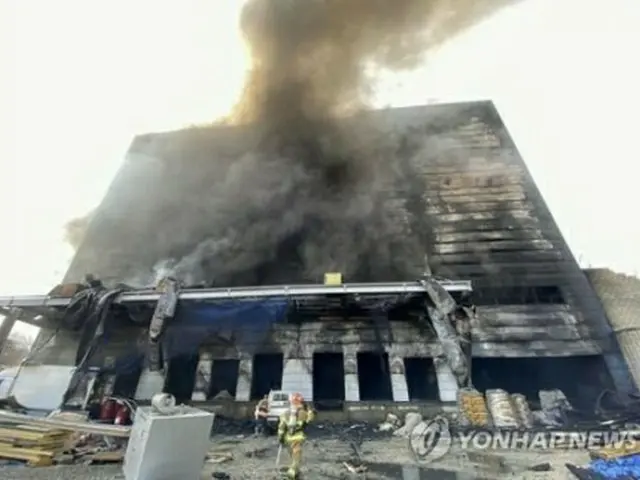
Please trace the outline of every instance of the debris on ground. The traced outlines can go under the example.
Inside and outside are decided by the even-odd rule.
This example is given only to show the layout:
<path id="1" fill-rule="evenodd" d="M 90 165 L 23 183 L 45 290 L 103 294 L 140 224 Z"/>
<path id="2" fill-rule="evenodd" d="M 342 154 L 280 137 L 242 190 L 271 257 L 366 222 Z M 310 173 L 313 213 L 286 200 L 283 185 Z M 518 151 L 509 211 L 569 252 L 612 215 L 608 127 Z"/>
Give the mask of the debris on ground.
<path id="1" fill-rule="evenodd" d="M 410 412 L 405 415 L 405 420 L 403 426 L 394 432 L 393 435 L 405 437 L 409 437 L 414 428 L 421 422 L 422 422 L 423 418 L 421 414 L 414 412 Z"/>
<path id="2" fill-rule="evenodd" d="M 367 468 L 364 464 L 351 461 L 347 461 L 343 462 L 343 464 L 348 471 L 354 474 L 362 474 L 366 472 Z"/>
<path id="3" fill-rule="evenodd" d="M 220 454 L 218 455 L 214 455 L 210 457 L 207 458 L 206 462 L 210 464 L 218 464 L 225 463 L 229 461 L 232 461 L 234 457 L 233 456 L 232 454 Z"/>
<path id="4" fill-rule="evenodd" d="M 394 431 L 401 427 L 401 422 L 398 416 L 389 412 L 386 417 L 385 421 L 378 426 L 378 431 L 383 432 Z"/>
<path id="5" fill-rule="evenodd" d="M 552 465 L 548 462 L 544 462 L 546 463 L 542 463 L 534 465 L 533 465 L 527 468 L 528 471 L 537 472 L 545 472 L 553 470 Z"/>
<path id="6" fill-rule="evenodd" d="M 245 456 L 249 458 L 254 458 L 252 457 L 259 458 L 264 458 L 271 449 L 269 448 L 260 448 L 245 453 Z"/>
<path id="7" fill-rule="evenodd" d="M 565 463 L 567 470 L 574 475 L 573 476 L 579 480 L 601 480 L 604 478 L 601 474 L 594 472 L 587 468 L 579 467 L 569 463 Z"/>
<path id="8" fill-rule="evenodd" d="M 212 477 L 213 479 L 222 480 L 231 480 L 231 476 L 225 472 L 222 472 L 216 471 L 212 473 Z"/>
<path id="9" fill-rule="evenodd" d="M 550 427 L 559 427 L 568 424 L 568 414 L 574 409 L 562 391 L 558 389 L 553 390 L 540 390 L 539 397 L 541 407 L 541 411 L 533 413 L 534 418 L 542 425 Z"/>
<path id="10" fill-rule="evenodd" d="M 123 449 L 118 451 L 97 451 L 92 453 L 86 457 L 85 464 L 90 465 L 97 464 L 118 463 L 122 463 L 124 459 L 125 452 Z"/>

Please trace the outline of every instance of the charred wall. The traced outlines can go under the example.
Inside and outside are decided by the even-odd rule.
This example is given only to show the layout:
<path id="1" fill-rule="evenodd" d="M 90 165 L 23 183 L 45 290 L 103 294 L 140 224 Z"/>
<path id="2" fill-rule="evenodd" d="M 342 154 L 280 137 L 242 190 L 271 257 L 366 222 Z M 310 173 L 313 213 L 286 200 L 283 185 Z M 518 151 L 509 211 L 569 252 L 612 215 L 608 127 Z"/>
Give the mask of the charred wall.
<path id="1" fill-rule="evenodd" d="M 585 273 L 602 303 L 635 382 L 636 389 L 640 384 L 640 320 L 638 314 L 640 303 L 640 278 L 620 273 L 607 269 L 586 269 Z"/>
<path id="2" fill-rule="evenodd" d="M 497 344 L 509 345 L 551 356 L 617 350 L 611 342 L 601 307 L 593 291 L 577 265 L 492 102 L 470 103 L 402 108 L 376 111 L 345 121 L 367 123 L 392 140 L 399 177 L 390 182 L 383 207 L 397 223 L 397 239 L 411 238 L 420 248 L 402 248 L 398 254 L 398 278 L 357 278 L 363 281 L 412 279 L 426 272 L 457 279 L 472 279 L 481 313 L 476 329 L 478 355 L 492 355 Z M 230 166 L 245 153 L 242 146 L 251 144 L 252 128 L 211 127 L 139 136 L 134 141 L 125 162 L 95 216 L 65 278 L 74 281 L 90 272 L 108 281 L 130 281 L 151 270 L 161 259 L 188 254 L 206 229 L 207 213 L 199 199 L 223 180 Z M 295 263 L 281 264 L 274 275 L 265 279 L 272 283 L 290 283 L 322 280 L 306 278 Z M 165 252 L 150 248 L 159 238 L 171 239 Z"/>

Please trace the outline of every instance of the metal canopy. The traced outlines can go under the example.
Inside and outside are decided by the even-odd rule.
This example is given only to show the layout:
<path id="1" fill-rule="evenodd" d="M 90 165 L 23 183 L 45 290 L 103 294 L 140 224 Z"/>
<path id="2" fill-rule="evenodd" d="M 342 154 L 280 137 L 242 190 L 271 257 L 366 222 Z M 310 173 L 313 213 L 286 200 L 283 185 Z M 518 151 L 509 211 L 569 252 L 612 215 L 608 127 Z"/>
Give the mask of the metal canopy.
<path id="1" fill-rule="evenodd" d="M 319 295 L 370 294 L 387 294 L 424 293 L 425 289 L 419 281 L 410 283 L 398 282 L 396 283 L 359 283 L 336 285 L 303 285 L 281 286 L 238 287 L 230 288 L 190 289 L 180 290 L 179 299 L 185 301 L 263 298 L 268 297 L 299 297 Z M 0 308 L 65 307 L 71 302 L 71 298 L 58 298 L 45 295 L 27 295 L 23 296 L 0 296 Z M 133 290 L 124 292 L 117 297 L 115 302 L 125 304 L 148 303 L 156 302 L 160 298 L 160 294 L 153 290 Z M 449 292 L 470 292 L 472 288 L 470 281 L 457 281 L 439 280 L 440 284 Z"/>

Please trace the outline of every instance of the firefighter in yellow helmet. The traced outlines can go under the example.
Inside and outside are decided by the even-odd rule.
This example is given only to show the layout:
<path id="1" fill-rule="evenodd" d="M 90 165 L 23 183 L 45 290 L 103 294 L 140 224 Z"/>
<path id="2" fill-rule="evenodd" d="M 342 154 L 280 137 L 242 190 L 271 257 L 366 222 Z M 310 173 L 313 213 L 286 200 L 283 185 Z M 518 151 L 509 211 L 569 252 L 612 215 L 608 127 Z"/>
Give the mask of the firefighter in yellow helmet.
<path id="1" fill-rule="evenodd" d="M 287 472 L 287 477 L 291 479 L 299 478 L 303 443 L 306 438 L 305 433 L 305 428 L 314 418 L 315 414 L 312 409 L 308 407 L 300 393 L 295 393 L 290 395 L 290 410 L 284 413 L 280 416 L 278 428 L 278 437 L 280 444 L 289 448 L 291 460 L 291 464 Z"/>

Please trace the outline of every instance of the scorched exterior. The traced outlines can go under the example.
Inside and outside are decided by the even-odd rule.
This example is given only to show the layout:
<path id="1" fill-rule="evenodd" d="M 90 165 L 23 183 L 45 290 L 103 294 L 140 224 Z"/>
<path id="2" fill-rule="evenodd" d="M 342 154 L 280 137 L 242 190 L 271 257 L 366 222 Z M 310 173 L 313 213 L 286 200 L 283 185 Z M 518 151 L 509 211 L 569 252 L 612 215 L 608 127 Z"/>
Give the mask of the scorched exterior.
<path id="1" fill-rule="evenodd" d="M 540 388 L 562 388 L 575 397 L 593 397 L 604 384 L 629 390 L 629 375 L 595 293 L 571 253 L 492 102 L 480 102 L 410 107 L 377 111 L 361 116 L 381 131 L 398 137 L 422 135 L 435 148 L 409 149 L 396 160 L 406 180 L 389 191 L 386 207 L 404 221 L 397 235 L 419 237 L 422 252 L 406 252 L 406 282 L 428 274 L 455 280 L 472 280 L 478 315 L 472 327 L 473 378 L 477 388 L 518 388 L 514 382 L 494 372 L 508 369 L 513 376 L 530 378 L 529 394 Z M 201 344 L 196 354 L 172 358 L 167 373 L 196 379 L 189 385 L 171 387 L 196 401 L 210 401 L 222 392 L 240 402 L 251 401 L 272 387 L 295 390 L 316 401 L 455 401 L 457 388 L 447 364 L 435 360 L 441 349 L 432 332 L 402 318 L 393 318 L 389 328 L 378 328 L 366 319 L 334 316 L 319 310 L 304 320 L 273 326 L 261 347 L 239 348 L 240 326 Z M 138 136 L 133 142 L 125 162 L 95 214 L 64 281 L 76 282 L 89 272 L 107 283 L 127 282 L 141 270 L 150 271 L 158 261 L 176 255 L 176 251 L 159 252 L 144 248 L 158 237 L 173 235 L 180 239 L 177 250 L 193 248 L 188 239 L 198 235 L 198 226 L 182 222 L 181 218 L 207 214 L 198 210 L 199 189 L 209 188 L 224 172 L 219 165 L 230 165 L 242 152 L 251 129 L 220 126 Z M 146 334 L 141 326 L 124 325 L 114 334 L 95 363 L 107 362 L 134 348 Z M 76 333 L 64 333 L 41 350 L 40 362 L 58 364 L 75 362 Z M 123 384 L 139 398 L 147 398 L 170 380 L 142 367 Z M 366 386 L 366 377 L 386 373 L 388 386 L 377 392 Z M 288 284 L 307 282 L 293 266 L 286 271 Z M 337 380 L 322 365 L 340 372 L 338 393 L 321 393 Z M 377 374 L 367 355 L 377 355 L 383 364 Z M 172 335 L 180 336 L 180 322 L 172 324 Z M 226 158 L 212 167 L 211 157 Z M 381 344 L 386 355 L 378 356 Z M 538 369 L 534 379 L 528 372 Z M 564 370 L 570 378 L 562 380 Z"/>

